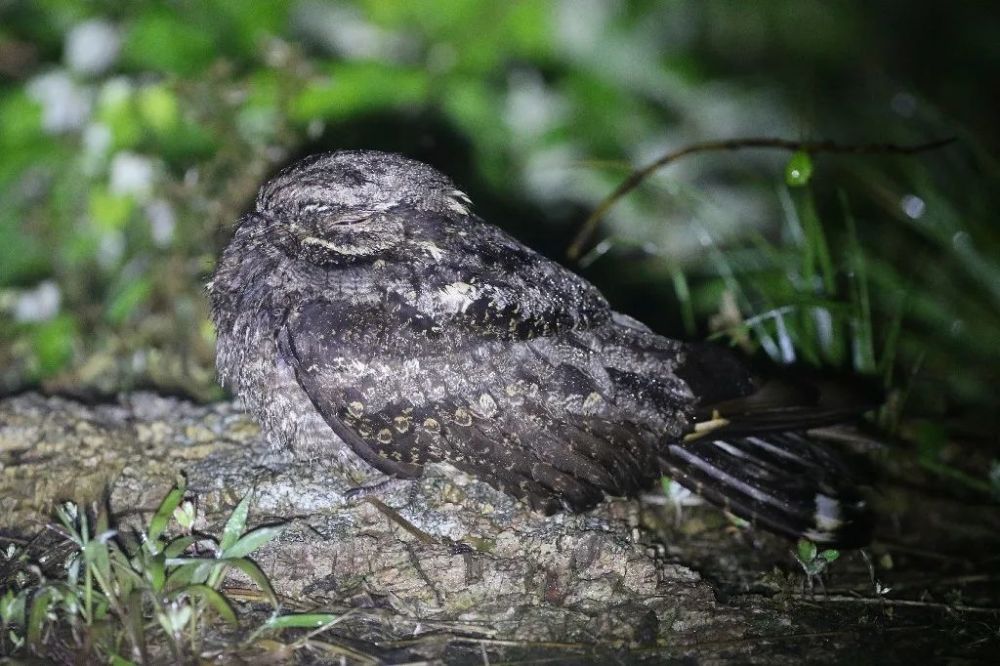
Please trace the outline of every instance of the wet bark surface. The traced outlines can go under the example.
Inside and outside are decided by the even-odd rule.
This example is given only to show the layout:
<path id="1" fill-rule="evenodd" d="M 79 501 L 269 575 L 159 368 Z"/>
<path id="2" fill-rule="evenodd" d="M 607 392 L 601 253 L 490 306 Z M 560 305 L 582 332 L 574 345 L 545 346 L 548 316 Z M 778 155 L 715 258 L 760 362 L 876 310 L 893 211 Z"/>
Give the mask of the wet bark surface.
<path id="1" fill-rule="evenodd" d="M 883 516 L 867 559 L 857 552 L 843 552 L 820 587 L 810 593 L 790 542 L 733 524 L 720 512 L 708 506 L 685 507 L 654 497 L 635 501 L 609 500 L 589 514 L 546 517 L 450 468 L 432 467 L 420 481 L 399 483 L 363 499 L 346 500 L 334 490 L 345 485 L 321 459 L 305 462 L 267 447 L 253 422 L 230 402 L 204 406 L 138 392 L 110 404 L 89 405 L 67 399 L 28 394 L 0 401 L 0 534 L 16 537 L 37 533 L 58 501 L 108 502 L 120 525 L 142 525 L 182 472 L 200 514 L 196 528 L 216 535 L 235 504 L 247 493 L 252 495 L 251 524 L 288 523 L 280 538 L 253 554 L 290 610 L 351 611 L 330 633 L 349 649 L 387 663 L 441 658 L 455 663 L 514 662 L 549 659 L 564 663 L 760 661 L 770 663 L 987 659 L 1000 653 L 1000 510 L 987 498 L 951 490 L 911 467 L 905 454 L 875 452 L 879 491 L 872 498 Z M 226 582 L 234 598 L 251 583 L 235 578 Z M 265 607 L 248 602 L 242 612 L 266 617 Z"/>

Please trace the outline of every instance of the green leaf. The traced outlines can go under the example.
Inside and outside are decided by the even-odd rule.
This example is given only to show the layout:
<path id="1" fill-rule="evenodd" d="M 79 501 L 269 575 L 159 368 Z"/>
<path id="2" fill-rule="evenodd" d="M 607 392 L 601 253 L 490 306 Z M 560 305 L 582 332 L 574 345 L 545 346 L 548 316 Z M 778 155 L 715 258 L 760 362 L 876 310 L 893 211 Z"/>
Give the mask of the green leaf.
<path id="1" fill-rule="evenodd" d="M 685 331 L 687 335 L 693 337 L 696 333 L 696 320 L 687 277 L 682 269 L 678 268 L 671 272 L 675 293 L 679 302 Z"/>
<path id="2" fill-rule="evenodd" d="M 820 557 L 828 562 L 832 562 L 838 559 L 840 555 L 839 551 L 834 549 L 827 549 L 818 554 Z"/>
<path id="3" fill-rule="evenodd" d="M 135 587 L 145 587 L 145 581 L 141 573 L 144 563 L 145 551 L 139 551 L 135 557 L 130 558 L 118 548 L 116 547 L 110 550 L 110 563 L 115 572 L 115 582 L 118 589 L 115 595 L 120 596 L 126 595 Z"/>
<path id="4" fill-rule="evenodd" d="M 179 117 L 179 104 L 177 98 L 171 90 L 164 86 L 159 85 L 155 86 L 149 86 L 140 90 L 136 98 L 137 105 L 140 115 L 147 125 L 156 132 L 163 133 L 168 131 L 177 125 Z"/>
<path id="5" fill-rule="evenodd" d="M 148 579 L 153 589 L 157 593 L 163 591 L 166 580 L 166 573 L 165 558 L 162 553 L 148 557 L 145 563 L 145 571 Z"/>
<path id="6" fill-rule="evenodd" d="M 812 542 L 807 539 L 800 539 L 797 544 L 797 551 L 798 557 L 802 562 L 807 563 L 812 562 L 817 557 L 817 546 Z"/>
<path id="7" fill-rule="evenodd" d="M 192 535 L 187 535 L 176 538 L 172 540 L 164 547 L 163 552 L 167 558 L 175 558 L 181 555 L 185 550 L 200 538 Z"/>
<path id="8" fill-rule="evenodd" d="M 150 521 L 147 530 L 147 536 L 150 541 L 155 541 L 159 539 L 166 527 L 174 511 L 179 505 L 183 499 L 186 489 L 186 479 L 182 476 L 178 476 L 177 482 L 175 486 L 167 495 L 163 500 Z"/>
<path id="9" fill-rule="evenodd" d="M 226 621 L 232 624 L 237 624 L 238 622 L 235 611 L 229 602 L 222 594 L 208 586 L 203 584 L 196 584 L 186 586 L 175 591 L 170 597 L 175 598 L 182 596 L 186 596 L 190 598 L 200 598 L 213 608 Z"/>
<path id="10" fill-rule="evenodd" d="M 21 624 L 24 613 L 24 599 L 23 594 L 15 594 L 12 589 L 7 589 L 0 601 L 0 620 L 8 624 Z"/>
<path id="11" fill-rule="evenodd" d="M 103 543 L 96 539 L 92 539 L 85 544 L 83 549 L 86 566 L 90 567 L 102 576 L 104 580 L 110 580 L 111 574 L 111 564 L 109 550 L 107 543 Z M 110 594 L 112 590 L 105 590 Z"/>
<path id="12" fill-rule="evenodd" d="M 125 617 L 120 620 L 130 627 L 132 635 L 136 637 L 140 643 L 139 647 L 141 652 L 145 654 L 145 633 L 143 629 L 144 618 L 143 607 L 143 594 L 141 590 L 134 590 L 127 594 L 125 602 Z M 122 663 L 133 663 L 122 659 Z"/>
<path id="13" fill-rule="evenodd" d="M 57 600 L 58 594 L 54 589 L 47 587 L 43 587 L 33 598 L 27 626 L 27 637 L 29 644 L 38 647 L 42 646 L 42 634 L 46 622 L 46 618 L 51 604 Z"/>
<path id="14" fill-rule="evenodd" d="M 41 277 L 51 274 L 51 265 L 53 258 L 51 251 L 46 251 L 44 245 L 34 233 L 25 228 L 20 212 L 13 207 L 0 211 L 0 238 L 5 239 L 0 245 L 0 286 L 31 283 Z M 0 171 L 4 166 L 0 165 Z"/>
<path id="15" fill-rule="evenodd" d="M 275 592 L 267 577 L 257 564 L 248 559 L 241 558 L 239 559 L 232 559 L 220 560 L 230 566 L 237 568 L 250 578 L 267 596 L 270 602 L 275 609 L 279 606 L 278 600 Z"/>
<path id="16" fill-rule="evenodd" d="M 135 146 L 143 137 L 144 132 L 141 119 L 137 111 L 134 101 L 134 94 L 131 87 L 116 82 L 107 84 L 101 89 L 96 116 L 99 121 L 110 129 L 112 134 L 112 148 L 117 149 L 129 148 Z"/>
<path id="17" fill-rule="evenodd" d="M 115 231 L 124 228 L 135 207 L 134 197 L 127 195 L 112 194 L 106 188 L 96 187 L 91 190 L 88 205 L 89 218 L 93 220 L 97 228 L 108 231 Z"/>
<path id="18" fill-rule="evenodd" d="M 122 53 L 124 63 L 138 69 L 147 69 L 182 75 L 195 74 L 207 67 L 215 58 L 216 47 L 213 35 L 202 26 L 164 9 L 163 11 L 146 13 L 133 24 L 124 41 Z"/>
<path id="19" fill-rule="evenodd" d="M 174 167 L 191 164 L 193 160 L 210 156 L 218 149 L 220 144 L 211 131 L 193 122 L 181 122 L 169 130 L 158 135 L 154 146 L 160 157 Z"/>
<path id="20" fill-rule="evenodd" d="M 178 558 L 168 558 L 166 563 L 168 567 L 174 567 L 169 573 L 165 582 L 164 589 L 171 590 L 179 589 L 191 584 L 194 579 L 194 574 L 204 561 L 196 559 L 181 565 L 176 564 Z"/>
<path id="21" fill-rule="evenodd" d="M 315 629 L 335 622 L 340 618 L 337 615 L 325 613 L 302 613 L 277 616 L 269 619 L 266 624 L 266 628 L 271 629 L 301 628 L 302 629 Z"/>
<path id="22" fill-rule="evenodd" d="M 803 151 L 797 151 L 791 157 L 786 165 L 785 174 L 786 183 L 791 187 L 801 187 L 806 185 L 812 176 L 813 166 L 811 158 L 809 154 Z"/>
<path id="23" fill-rule="evenodd" d="M 339 63 L 333 67 L 327 80 L 308 85 L 291 103 L 290 116 L 300 122 L 307 123 L 315 119 L 341 120 L 366 112 L 387 109 L 395 109 L 422 104 L 429 94 L 429 81 L 425 71 L 417 68 L 404 68 L 377 63 Z"/>
<path id="24" fill-rule="evenodd" d="M 9 149 L 30 147 L 32 143 L 43 137 L 42 124 L 42 105 L 28 96 L 22 88 L 17 88 L 12 86 L 5 91 L 5 95 L 0 100 L 0 121 L 4 130 L 0 135 L 0 146 Z"/>
<path id="25" fill-rule="evenodd" d="M 801 206 L 801 213 L 806 241 L 803 254 L 803 277 L 810 285 L 816 276 L 817 264 L 825 293 L 830 296 L 836 292 L 835 273 L 831 253 L 822 222 L 816 208 L 816 204 L 811 192 L 804 191 L 799 199 Z"/>
<path id="26" fill-rule="evenodd" d="M 38 325 L 33 331 L 33 345 L 39 368 L 39 374 L 43 377 L 51 376 L 64 368 L 72 358 L 74 353 L 74 347 L 78 332 L 75 320 L 70 315 L 63 315 Z"/>
<path id="27" fill-rule="evenodd" d="M 223 554 L 235 544 L 243 533 L 245 529 L 249 507 L 250 494 L 248 492 L 242 499 L 233 511 L 226 523 L 220 543 L 220 549 Z"/>
<path id="28" fill-rule="evenodd" d="M 109 323 L 118 325 L 123 323 L 143 304 L 147 301 L 152 291 L 152 285 L 149 279 L 142 278 L 125 283 L 113 297 L 107 307 L 105 316 Z"/>
<path id="29" fill-rule="evenodd" d="M 280 526 L 274 526 L 262 527 L 245 534 L 231 547 L 223 550 L 222 557 L 229 558 L 239 558 L 247 556 L 261 546 L 277 537 L 285 528 L 284 524 Z"/>
<path id="30" fill-rule="evenodd" d="M 851 285 L 850 300 L 853 310 L 851 321 L 852 334 L 851 339 L 853 368 L 858 372 L 870 374 L 876 372 L 876 364 L 874 348 L 874 332 L 870 292 L 864 255 L 858 238 L 855 220 L 848 205 L 846 196 L 842 190 L 839 194 L 847 228 L 848 242 L 846 251 L 849 270 L 848 277 Z"/>
<path id="31" fill-rule="evenodd" d="M 180 567 L 170 578 L 180 580 L 188 579 L 197 584 L 204 583 L 220 576 L 229 561 L 223 559 L 196 557 L 167 558 L 166 563 L 168 567 Z M 192 571 L 186 571 L 190 565 Z"/>
<path id="32" fill-rule="evenodd" d="M 168 580 L 168 587 L 175 576 L 180 580 L 180 571 L 185 570 L 185 575 L 187 567 L 192 567 L 195 572 L 193 578 L 197 581 L 199 574 L 199 567 L 208 566 L 212 576 L 215 577 L 227 567 L 232 567 L 240 570 L 248 577 L 267 595 L 273 606 L 278 607 L 278 601 L 275 593 L 267 577 L 257 564 L 246 558 L 224 558 L 212 560 L 203 560 L 196 558 L 173 558 L 167 560 L 167 566 L 181 566 Z"/>
<path id="33" fill-rule="evenodd" d="M 672 487 L 674 482 L 670 477 L 663 476 L 661 479 L 661 483 L 662 491 L 664 495 L 670 496 Z"/>

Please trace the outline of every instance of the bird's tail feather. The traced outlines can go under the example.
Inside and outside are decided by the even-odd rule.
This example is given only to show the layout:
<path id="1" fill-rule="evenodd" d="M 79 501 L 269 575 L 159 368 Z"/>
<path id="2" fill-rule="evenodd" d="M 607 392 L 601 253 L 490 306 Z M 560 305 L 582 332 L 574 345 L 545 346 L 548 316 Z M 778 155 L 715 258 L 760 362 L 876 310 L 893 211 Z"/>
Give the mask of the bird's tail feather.
<path id="1" fill-rule="evenodd" d="M 852 484 L 842 463 L 827 449 L 802 434 L 786 432 L 743 436 L 708 436 L 690 441 L 671 444 L 661 455 L 662 471 L 680 484 L 745 520 L 791 537 L 805 537 L 818 544 L 843 547 L 858 547 L 867 544 L 871 535 L 872 519 L 864 500 Z"/>

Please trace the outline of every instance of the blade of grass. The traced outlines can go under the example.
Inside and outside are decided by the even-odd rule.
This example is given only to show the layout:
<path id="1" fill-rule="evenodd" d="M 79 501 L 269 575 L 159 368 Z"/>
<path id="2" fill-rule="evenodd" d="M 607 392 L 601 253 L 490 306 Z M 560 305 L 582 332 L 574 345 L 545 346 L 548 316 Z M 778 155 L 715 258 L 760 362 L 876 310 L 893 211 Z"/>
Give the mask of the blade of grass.
<path id="1" fill-rule="evenodd" d="M 852 363 L 855 371 L 865 374 L 872 374 L 877 370 L 874 348 L 874 339 L 870 294 L 863 253 L 858 239 L 855 219 L 848 204 L 846 195 L 841 189 L 839 197 L 847 229 L 847 237 L 846 260 L 849 268 L 848 275 L 851 286 L 849 293 L 853 313 L 850 320 L 851 330 Z"/>
<path id="2" fill-rule="evenodd" d="M 696 332 L 696 323 L 694 309 L 688 282 L 684 272 L 681 268 L 677 268 L 671 272 L 674 290 L 681 308 L 681 313 L 684 329 L 686 334 L 693 337 Z"/>
<path id="3" fill-rule="evenodd" d="M 221 593 L 205 584 L 194 584 L 178 589 L 171 594 L 171 598 L 175 599 L 181 596 L 186 596 L 193 601 L 200 600 L 214 608 L 222 619 L 231 624 L 239 624 L 235 611 L 231 605 Z"/>
<path id="4" fill-rule="evenodd" d="M 171 490 L 160 504 L 150 521 L 148 526 L 147 533 L 148 543 L 157 544 L 159 539 L 169 522 L 174 511 L 180 504 L 186 491 L 186 482 L 183 477 L 179 477 L 177 485 Z"/>
<path id="5" fill-rule="evenodd" d="M 28 643 L 36 648 L 42 647 L 42 636 L 50 606 L 56 593 L 53 589 L 46 587 L 42 587 L 34 596 L 32 600 L 31 607 L 27 621 L 27 637 Z"/>
<path id="6" fill-rule="evenodd" d="M 223 558 L 241 558 L 248 555 L 281 534 L 285 530 L 285 525 L 262 527 L 248 532 L 240 537 L 238 541 L 228 548 L 224 549 L 221 554 Z"/>
<path id="7" fill-rule="evenodd" d="M 224 552 L 233 546 L 239 539 L 245 530 L 249 507 L 250 495 L 248 492 L 240 501 L 231 514 L 224 528 L 223 534 L 219 544 L 220 551 Z"/>

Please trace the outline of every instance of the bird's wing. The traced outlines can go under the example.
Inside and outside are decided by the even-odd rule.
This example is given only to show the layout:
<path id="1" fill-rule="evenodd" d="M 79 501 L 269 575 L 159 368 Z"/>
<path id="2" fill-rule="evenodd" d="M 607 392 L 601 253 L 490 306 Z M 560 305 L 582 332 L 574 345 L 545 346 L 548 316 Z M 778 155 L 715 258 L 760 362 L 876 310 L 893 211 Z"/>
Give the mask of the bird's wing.
<path id="1" fill-rule="evenodd" d="M 418 317 L 398 318 L 400 312 L 381 311 L 373 318 L 331 302 L 315 301 L 300 308 L 285 328 L 280 346 L 296 370 L 298 380 L 326 421 L 360 456 L 382 472 L 402 476 L 417 476 L 426 462 L 445 461 L 548 512 L 566 508 L 581 511 L 598 503 L 605 493 L 628 496 L 648 487 L 659 477 L 656 447 L 669 428 L 680 428 L 688 395 L 683 384 L 669 373 L 670 342 L 652 340 L 645 350 L 626 350 L 634 341 L 611 322 L 591 329 L 566 329 L 539 335 L 514 339 L 471 337 L 460 329 L 452 329 Z M 636 355 L 661 356 L 660 371 L 638 369 Z"/>
<path id="2" fill-rule="evenodd" d="M 832 543 L 848 540 L 864 512 L 850 486 L 824 453 L 785 432 L 829 421 L 806 404 L 792 408 L 770 399 L 754 403 L 754 387 L 742 365 L 715 354 L 658 337 L 640 323 L 613 312 L 592 285 L 485 224 L 468 235 L 467 247 L 459 236 L 426 249 L 438 253 L 432 266 L 420 265 L 409 279 L 390 279 L 376 302 L 312 300 L 295 308 L 278 342 L 306 392 L 331 427 L 365 460 L 381 471 L 399 476 L 416 476 L 427 462 L 445 461 L 548 512 L 566 508 L 581 511 L 599 502 L 604 493 L 628 496 L 652 485 L 663 469 L 702 495 L 744 517 L 783 532 Z M 731 428 L 697 440 L 683 440 L 697 406 L 724 408 Z"/>
<path id="3" fill-rule="evenodd" d="M 604 494 L 633 494 L 657 479 L 656 445 L 667 435 L 680 435 L 692 396 L 671 371 L 680 345 L 650 333 L 644 326 L 613 313 L 600 293 L 586 281 L 527 248 L 494 227 L 471 218 L 455 224 L 423 219 L 419 211 L 406 211 L 406 223 L 421 232 L 408 248 L 424 256 L 394 257 L 383 266 L 372 295 L 349 299 L 318 298 L 293 307 L 278 343 L 308 395 L 329 424 L 363 459 L 384 472 L 401 476 L 416 476 L 426 462 L 446 461 L 549 512 L 565 506 L 579 511 L 597 503 Z"/>

